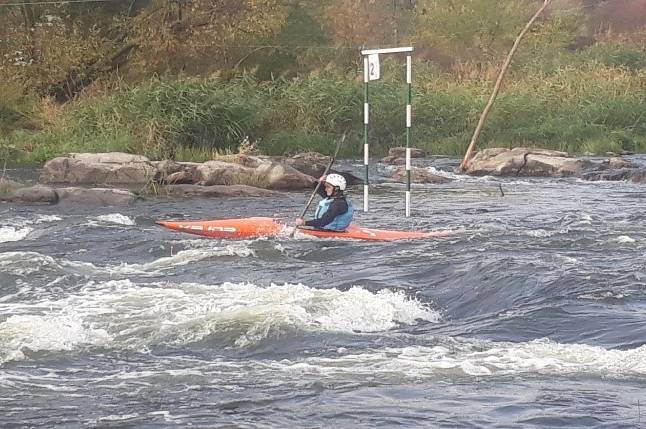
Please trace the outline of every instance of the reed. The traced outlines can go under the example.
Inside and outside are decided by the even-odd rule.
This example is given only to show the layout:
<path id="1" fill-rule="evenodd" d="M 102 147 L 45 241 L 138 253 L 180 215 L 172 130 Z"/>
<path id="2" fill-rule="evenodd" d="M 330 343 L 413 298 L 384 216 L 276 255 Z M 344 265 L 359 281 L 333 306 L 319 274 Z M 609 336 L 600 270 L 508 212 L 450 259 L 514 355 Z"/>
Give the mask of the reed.
<path id="1" fill-rule="evenodd" d="M 111 94 L 83 98 L 58 109 L 46 103 L 36 103 L 34 117 L 43 124 L 41 130 L 18 129 L 4 135 L 4 142 L 19 149 L 16 162 L 40 163 L 54 156 L 73 151 L 120 151 L 144 154 L 154 159 L 169 158 L 184 161 L 202 161 L 237 152 L 242 141 L 251 141 L 260 153 L 279 155 L 312 150 L 329 154 L 333 149 L 333 141 L 345 129 L 350 128 L 341 157 L 361 156 L 363 130 L 361 85 L 354 74 L 327 72 L 302 78 L 259 81 L 247 75 L 231 80 L 181 78 L 152 80 L 142 85 L 123 85 Z M 550 71 L 515 72 L 502 90 L 482 134 L 480 147 L 501 146 L 532 146 L 564 150 L 574 154 L 646 150 L 646 114 L 642 108 L 646 103 L 646 70 L 587 63 L 579 66 L 570 65 Z M 491 81 L 479 78 L 463 79 L 420 63 L 414 78 L 412 144 L 433 154 L 462 155 L 491 89 Z M 371 83 L 370 103 L 371 109 L 370 141 L 373 155 L 382 156 L 390 147 L 404 145 L 404 87 L 400 69 L 385 63 L 385 79 Z"/>

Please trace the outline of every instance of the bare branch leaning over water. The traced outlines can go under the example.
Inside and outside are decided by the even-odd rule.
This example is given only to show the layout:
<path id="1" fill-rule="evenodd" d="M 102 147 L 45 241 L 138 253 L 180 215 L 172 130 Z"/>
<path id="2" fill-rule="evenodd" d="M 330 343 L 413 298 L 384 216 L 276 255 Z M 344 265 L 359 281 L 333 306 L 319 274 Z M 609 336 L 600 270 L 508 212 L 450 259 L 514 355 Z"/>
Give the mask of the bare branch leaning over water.
<path id="1" fill-rule="evenodd" d="M 535 21 L 549 5 L 554 0 L 545 0 L 543 4 L 526 25 L 516 39 L 503 65 L 496 81 L 494 89 L 486 106 L 481 115 L 477 126 L 475 130 L 462 162 L 459 167 L 461 171 L 465 171 L 474 153 L 478 138 L 482 129 L 499 91 L 505 74 L 518 47 L 523 37 L 531 27 Z"/>

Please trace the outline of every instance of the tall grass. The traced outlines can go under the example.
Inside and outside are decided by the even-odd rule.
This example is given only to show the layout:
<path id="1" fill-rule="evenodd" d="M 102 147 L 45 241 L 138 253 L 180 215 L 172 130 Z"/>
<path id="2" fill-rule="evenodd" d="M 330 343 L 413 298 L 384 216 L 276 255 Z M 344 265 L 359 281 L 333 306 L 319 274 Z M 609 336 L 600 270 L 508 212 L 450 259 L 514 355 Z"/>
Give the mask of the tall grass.
<path id="1" fill-rule="evenodd" d="M 125 86 L 110 95 L 81 99 L 56 112 L 56 120 L 48 120 L 41 131 L 16 131 L 3 138 L 5 143 L 19 148 L 22 162 L 40 162 L 62 153 L 76 151 L 123 151 L 144 154 L 155 159 L 164 158 L 200 161 L 237 150 L 239 144 L 247 136 L 260 152 L 274 155 L 313 150 L 330 154 L 334 149 L 334 140 L 345 130 L 350 130 L 341 156 L 359 156 L 362 151 L 363 121 L 362 117 L 363 89 L 356 75 L 330 72 L 310 77 L 264 82 L 245 76 L 229 81 L 190 78 L 156 79 L 141 85 Z M 564 150 L 571 153 L 646 150 L 646 70 L 595 64 L 564 67 L 547 72 L 517 73 L 510 76 L 482 133 L 480 146 L 534 146 Z M 435 154 L 462 155 L 491 89 L 491 82 L 480 78 L 461 81 L 420 64 L 414 67 L 413 119 L 412 144 Z M 391 147 L 405 144 L 405 87 L 401 64 L 392 68 L 386 62 L 384 79 L 370 83 L 370 120 L 369 139 L 373 155 L 382 155 Z"/>

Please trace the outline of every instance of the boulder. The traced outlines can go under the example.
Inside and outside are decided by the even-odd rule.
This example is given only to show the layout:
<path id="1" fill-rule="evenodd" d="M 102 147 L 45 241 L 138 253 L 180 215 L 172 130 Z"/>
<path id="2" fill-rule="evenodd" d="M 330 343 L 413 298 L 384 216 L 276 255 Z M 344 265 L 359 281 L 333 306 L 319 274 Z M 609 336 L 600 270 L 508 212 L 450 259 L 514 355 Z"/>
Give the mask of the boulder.
<path id="1" fill-rule="evenodd" d="M 312 176 L 302 173 L 294 168 L 287 165 L 273 162 L 265 162 L 258 166 L 255 170 L 262 183 L 266 183 L 269 189 L 291 190 L 300 189 L 311 188 L 316 179 Z"/>
<path id="2" fill-rule="evenodd" d="M 167 176 L 164 183 L 173 184 L 194 184 L 195 173 L 188 171 L 178 171 Z"/>
<path id="3" fill-rule="evenodd" d="M 24 185 L 20 183 L 7 178 L 8 177 L 0 176 L 0 199 L 4 197 L 5 199 L 12 195 L 13 191 L 20 188 L 24 186 Z"/>
<path id="4" fill-rule="evenodd" d="M 516 176 L 555 177 L 579 176 L 585 171 L 594 167 L 594 163 L 589 160 L 571 158 L 564 152 L 543 149 L 515 148 L 511 150 L 502 148 L 484 149 L 477 153 L 468 165 L 467 174 L 473 175 Z"/>
<path id="5" fill-rule="evenodd" d="M 631 181 L 637 183 L 646 183 L 646 169 L 641 169 L 636 171 L 635 171 L 631 177 Z"/>
<path id="6" fill-rule="evenodd" d="M 295 155 L 290 158 L 296 160 L 301 160 L 305 162 L 315 163 L 327 165 L 330 162 L 331 158 L 330 156 L 327 156 L 317 152 L 306 152 L 300 153 Z"/>
<path id="7" fill-rule="evenodd" d="M 145 184 L 155 177 L 157 170 L 146 158 L 136 155 L 113 153 L 107 154 L 73 154 L 69 156 L 55 158 L 47 162 L 42 169 L 39 181 L 45 184 L 106 184 L 139 185 Z M 124 160 L 126 162 L 115 162 Z"/>
<path id="8" fill-rule="evenodd" d="M 106 153 L 70 153 L 67 157 L 86 163 L 109 163 L 118 164 L 142 162 L 151 162 L 147 157 L 140 155 L 136 155 L 119 152 L 108 152 Z"/>
<path id="9" fill-rule="evenodd" d="M 632 178 L 635 172 L 635 169 L 622 168 L 617 169 L 605 170 L 598 170 L 586 172 L 581 175 L 581 178 L 585 180 L 596 181 L 619 181 L 628 180 Z"/>
<path id="10" fill-rule="evenodd" d="M 304 174 L 317 178 L 323 174 L 329 163 L 329 159 L 327 162 L 319 162 L 302 158 L 285 158 L 283 161 L 285 164 L 291 167 Z"/>
<path id="11" fill-rule="evenodd" d="M 386 157 L 381 160 L 382 163 L 392 165 L 404 165 L 404 167 L 406 163 L 406 159 L 401 157 Z M 418 158 L 411 158 L 411 165 L 416 165 L 420 166 L 423 165 L 423 160 Z"/>
<path id="12" fill-rule="evenodd" d="M 451 182 L 452 180 L 446 177 L 439 175 L 433 173 L 427 169 L 415 167 L 411 167 L 411 183 L 426 183 L 439 184 Z M 405 167 L 398 167 L 393 173 L 392 178 L 397 181 L 406 182 L 407 173 Z"/>
<path id="13" fill-rule="evenodd" d="M 290 158 L 284 158 L 282 162 L 307 175 L 311 176 L 316 179 L 322 176 L 330 162 L 331 157 L 315 152 L 308 152 L 304 153 L 298 154 Z M 334 173 L 342 175 L 346 180 L 348 186 L 353 186 L 359 184 L 363 184 L 363 180 L 350 173 L 333 169 L 330 169 L 329 174 Z"/>
<path id="14" fill-rule="evenodd" d="M 265 189 L 244 185 L 214 185 L 210 186 L 188 185 L 168 185 L 166 189 L 169 195 L 183 197 L 197 196 L 200 197 L 268 197 L 277 196 L 276 192 Z"/>
<path id="15" fill-rule="evenodd" d="M 178 162 L 170 160 L 166 160 L 155 163 L 154 164 L 157 170 L 154 181 L 161 184 L 190 184 L 195 183 L 196 169 L 201 164 L 193 162 Z"/>
<path id="16" fill-rule="evenodd" d="M 604 169 L 613 169 L 632 168 L 636 168 L 640 167 L 635 163 L 621 158 L 616 157 L 612 157 L 602 162 L 600 167 Z"/>
<path id="17" fill-rule="evenodd" d="M 381 160 L 383 163 L 395 165 L 404 165 L 406 158 L 406 147 L 395 147 L 389 149 L 388 155 Z M 424 158 L 427 156 L 426 152 L 420 149 L 416 148 L 411 148 L 411 159 L 420 158 Z"/>
<path id="18" fill-rule="evenodd" d="M 131 192 L 126 190 L 105 188 L 88 188 L 67 187 L 55 189 L 61 203 L 78 203 L 104 206 L 123 205 L 128 205 L 136 202 L 137 196 Z"/>
<path id="19" fill-rule="evenodd" d="M 155 163 L 156 168 L 162 177 L 167 177 L 175 173 L 180 172 L 185 170 L 185 166 L 181 163 L 171 160 L 164 160 L 159 162 Z"/>
<path id="20" fill-rule="evenodd" d="M 244 180 L 244 175 L 248 178 L 254 176 L 254 169 L 245 167 L 238 164 L 218 160 L 216 161 L 208 161 L 196 166 L 194 174 L 194 183 L 204 186 L 219 185 L 230 185 Z"/>
<path id="21" fill-rule="evenodd" d="M 255 169 L 256 168 L 267 160 L 260 157 L 243 154 L 232 154 L 218 157 L 217 161 L 228 163 L 236 164 L 243 167 Z"/>
<path id="22" fill-rule="evenodd" d="M 0 199 L 17 203 L 36 204 L 55 204 L 59 201 L 59 197 L 57 193 L 53 188 L 39 185 L 19 188 L 14 190 L 3 198 L 1 196 Z"/>
<path id="23" fill-rule="evenodd" d="M 351 173 L 331 169 L 329 173 L 333 173 L 342 175 L 346 180 L 347 186 L 361 185 L 365 182 Z"/>
<path id="24" fill-rule="evenodd" d="M 406 147 L 394 147 L 389 149 L 388 156 L 396 158 L 406 158 Z M 411 158 L 423 158 L 427 156 L 426 152 L 424 150 L 416 148 L 411 148 Z"/>

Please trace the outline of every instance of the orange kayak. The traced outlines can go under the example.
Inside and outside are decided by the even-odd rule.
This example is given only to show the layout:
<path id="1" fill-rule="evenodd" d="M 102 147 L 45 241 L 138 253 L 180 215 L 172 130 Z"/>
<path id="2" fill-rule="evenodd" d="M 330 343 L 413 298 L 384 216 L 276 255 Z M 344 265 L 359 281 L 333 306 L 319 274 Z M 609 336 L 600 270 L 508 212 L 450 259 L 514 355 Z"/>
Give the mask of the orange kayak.
<path id="1" fill-rule="evenodd" d="M 170 229 L 174 230 L 214 238 L 237 239 L 244 239 L 289 234 L 293 228 L 278 222 L 274 218 L 261 217 L 198 221 L 157 221 L 156 223 Z M 298 228 L 298 233 L 316 237 L 331 238 L 344 238 L 364 240 L 383 241 L 444 237 L 454 234 L 450 231 L 418 232 L 396 231 L 367 228 L 353 225 L 343 232 L 318 230 L 305 228 Z"/>

